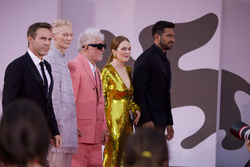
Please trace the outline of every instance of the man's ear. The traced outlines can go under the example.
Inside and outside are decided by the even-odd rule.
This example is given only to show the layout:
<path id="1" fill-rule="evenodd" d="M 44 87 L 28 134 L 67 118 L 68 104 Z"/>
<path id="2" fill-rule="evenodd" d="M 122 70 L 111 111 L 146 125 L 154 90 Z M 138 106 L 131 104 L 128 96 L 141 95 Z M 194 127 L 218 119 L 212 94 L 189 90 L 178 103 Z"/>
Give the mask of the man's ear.
<path id="1" fill-rule="evenodd" d="M 157 40 L 160 41 L 161 40 L 161 36 L 159 34 L 155 34 L 157 35 Z"/>
<path id="2" fill-rule="evenodd" d="M 28 43 L 30 43 L 34 40 L 30 35 L 26 38 L 28 39 Z"/>
<path id="3" fill-rule="evenodd" d="M 154 40 L 159 41 L 160 41 L 160 35 L 159 34 L 155 34 L 154 36 Z"/>
<path id="4" fill-rule="evenodd" d="M 89 46 L 86 44 L 85 43 L 84 48 L 87 50 L 89 50 Z"/>
<path id="5" fill-rule="evenodd" d="M 29 42 L 31 41 L 32 37 L 29 35 L 27 38 Z"/>
<path id="6" fill-rule="evenodd" d="M 83 50 L 84 51 L 89 51 L 89 47 L 88 44 L 85 44 Z"/>

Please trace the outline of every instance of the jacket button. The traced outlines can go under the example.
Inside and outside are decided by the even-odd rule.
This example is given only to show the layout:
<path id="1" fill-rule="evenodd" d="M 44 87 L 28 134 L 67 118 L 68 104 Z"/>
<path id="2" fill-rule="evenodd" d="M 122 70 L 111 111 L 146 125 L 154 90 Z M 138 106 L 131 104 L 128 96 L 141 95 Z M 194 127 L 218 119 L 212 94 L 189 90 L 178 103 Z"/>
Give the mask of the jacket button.
<path id="1" fill-rule="evenodd" d="M 98 118 L 97 121 L 99 120 Z"/>

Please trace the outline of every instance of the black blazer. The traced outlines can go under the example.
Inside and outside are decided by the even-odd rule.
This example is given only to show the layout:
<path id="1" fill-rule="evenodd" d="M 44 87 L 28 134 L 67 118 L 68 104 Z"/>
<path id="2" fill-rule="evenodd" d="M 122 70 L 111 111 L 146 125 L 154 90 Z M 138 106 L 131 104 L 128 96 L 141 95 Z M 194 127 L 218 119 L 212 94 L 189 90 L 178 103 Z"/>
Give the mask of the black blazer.
<path id="1" fill-rule="evenodd" d="M 18 98 L 24 97 L 32 100 L 36 102 L 40 106 L 46 117 L 48 121 L 51 132 L 53 136 L 59 135 L 59 132 L 52 104 L 52 100 L 51 96 L 53 87 L 53 80 L 51 72 L 51 67 L 48 62 L 44 60 L 44 63 L 48 71 L 51 78 L 51 85 L 49 89 L 49 93 L 47 98 L 45 97 L 45 93 L 43 84 L 43 80 L 33 61 L 27 51 L 24 55 L 16 59 L 8 65 L 5 72 L 2 103 L 3 108 L 9 103 L 14 100 Z"/>
<path id="2" fill-rule="evenodd" d="M 171 74 L 170 65 L 166 68 L 165 64 L 163 59 L 164 55 L 160 48 L 154 44 L 150 48 L 145 51 L 139 56 L 135 62 L 134 69 L 133 77 L 134 93 L 134 97 L 135 101 L 141 109 L 141 117 L 139 123 L 140 124 L 151 121 L 153 121 L 155 125 L 165 129 L 167 125 L 173 125 L 173 121 L 172 117 L 170 96 Z"/>

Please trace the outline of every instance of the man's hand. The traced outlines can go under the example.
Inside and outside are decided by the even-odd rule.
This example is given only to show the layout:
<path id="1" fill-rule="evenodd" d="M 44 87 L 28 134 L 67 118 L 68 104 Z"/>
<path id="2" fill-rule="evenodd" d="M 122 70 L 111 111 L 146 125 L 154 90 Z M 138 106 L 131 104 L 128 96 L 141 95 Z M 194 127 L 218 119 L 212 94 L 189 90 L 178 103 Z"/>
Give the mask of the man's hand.
<path id="1" fill-rule="evenodd" d="M 103 130 L 102 133 L 101 140 L 101 144 L 104 145 L 107 143 L 109 136 L 108 138 L 109 134 L 107 131 L 108 130 Z"/>
<path id="2" fill-rule="evenodd" d="M 77 129 L 77 135 L 78 137 L 82 137 L 82 134 L 79 127 Z"/>
<path id="3" fill-rule="evenodd" d="M 145 128 L 154 128 L 154 125 L 153 121 L 148 121 L 150 122 L 147 122 L 142 125 L 144 129 Z"/>
<path id="4" fill-rule="evenodd" d="M 166 140 L 170 141 L 174 136 L 174 131 L 172 125 L 167 125 L 166 127 L 167 131 L 167 135 L 165 136 L 166 138 Z"/>
<path id="5" fill-rule="evenodd" d="M 51 140 L 52 147 L 53 145 L 56 149 L 57 148 L 61 147 L 62 143 L 62 139 L 60 135 L 58 135 L 54 136 Z"/>
<path id="6" fill-rule="evenodd" d="M 250 141 L 249 139 L 246 143 L 247 150 L 250 152 Z"/>

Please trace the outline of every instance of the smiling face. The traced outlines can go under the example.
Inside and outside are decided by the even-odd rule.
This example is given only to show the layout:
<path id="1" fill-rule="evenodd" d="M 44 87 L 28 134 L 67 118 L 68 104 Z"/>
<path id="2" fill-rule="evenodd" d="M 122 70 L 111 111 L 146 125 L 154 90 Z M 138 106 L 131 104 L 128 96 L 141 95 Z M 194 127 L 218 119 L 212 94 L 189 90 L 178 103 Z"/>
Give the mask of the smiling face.
<path id="1" fill-rule="evenodd" d="M 68 48 L 69 48 L 70 45 L 73 39 L 73 37 L 72 26 L 68 25 L 63 25 L 59 27 L 58 27 L 55 32 L 55 33 L 51 34 L 53 35 L 54 42 L 54 46 L 62 52 L 63 51 Z"/>
<path id="2" fill-rule="evenodd" d="M 172 49 L 173 44 L 175 41 L 175 37 L 174 39 L 175 34 L 174 29 L 170 28 L 165 28 L 165 29 L 164 33 L 160 36 L 159 34 L 155 34 L 156 38 L 155 36 L 156 39 L 155 40 L 156 45 L 160 47 L 163 51 L 164 53 L 167 49 L 168 50 Z"/>
<path id="3" fill-rule="evenodd" d="M 43 56 L 47 54 L 49 50 L 51 45 L 52 35 L 51 31 L 49 29 L 43 28 L 38 28 L 36 32 L 36 37 L 35 35 L 34 39 L 30 36 L 28 36 L 29 47 L 30 51 L 34 54 L 40 59 L 42 60 Z"/>
<path id="4" fill-rule="evenodd" d="M 116 59 L 124 63 L 129 61 L 129 59 L 131 55 L 131 46 L 130 42 L 129 42 L 125 40 L 123 41 L 122 41 L 119 45 L 115 51 L 113 48 L 112 52 L 118 57 Z"/>

